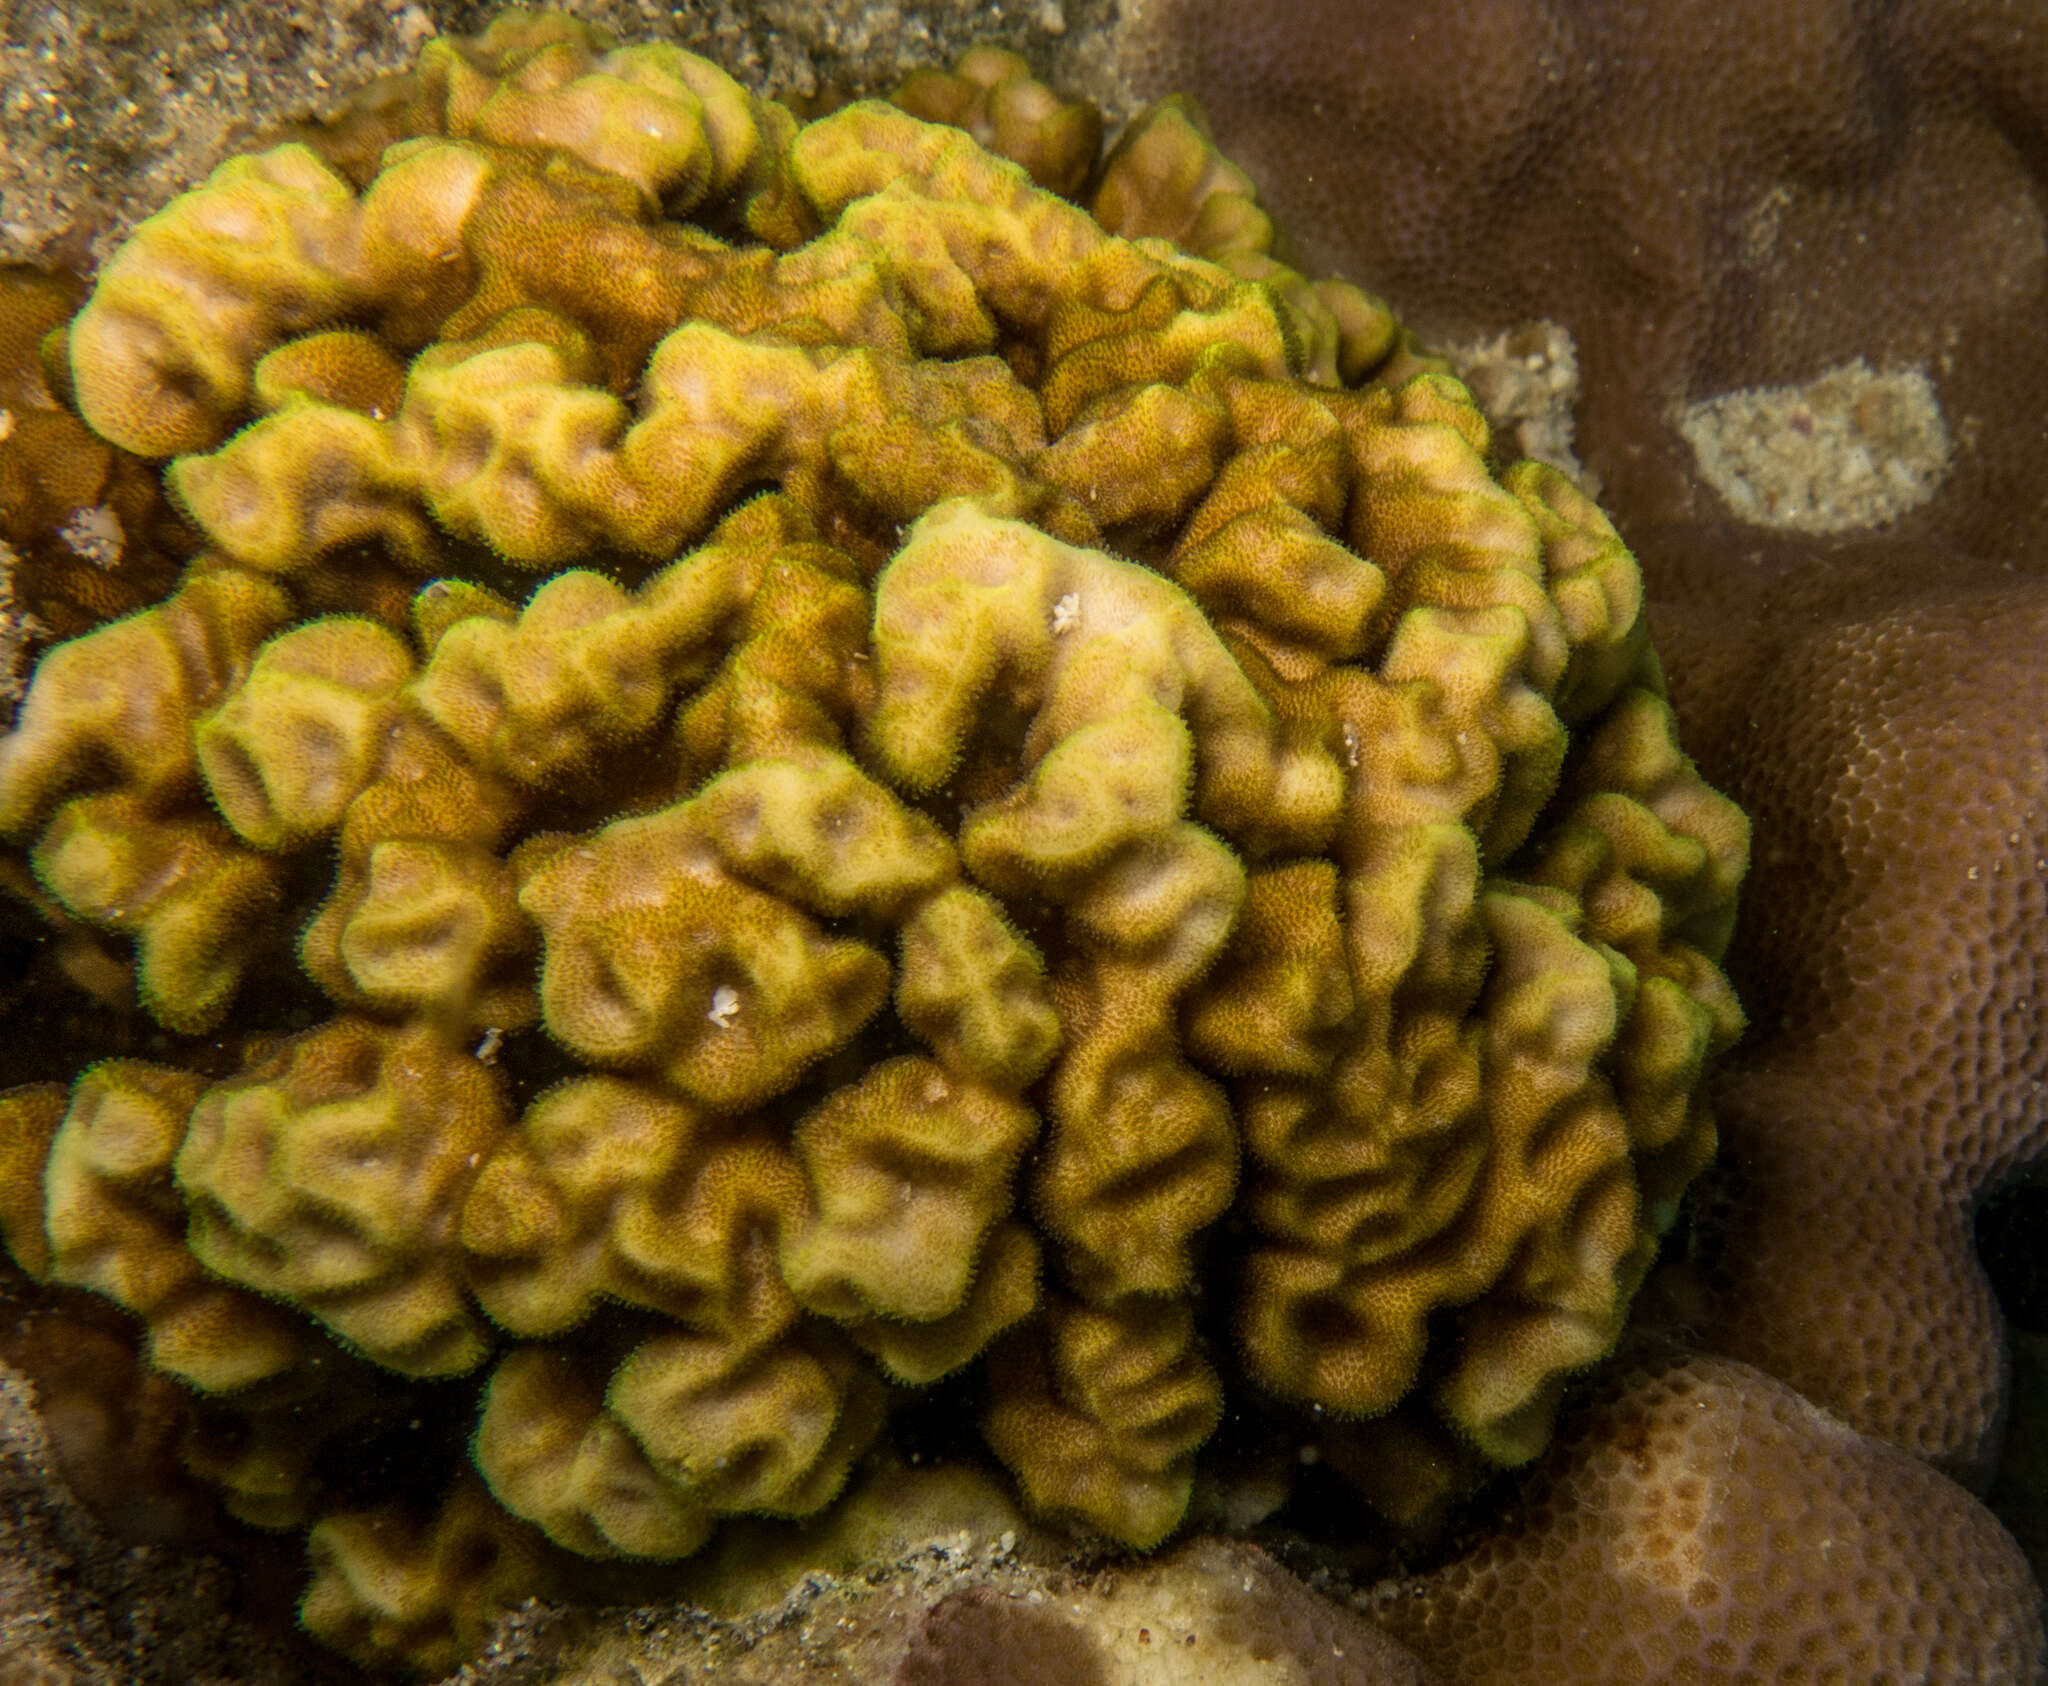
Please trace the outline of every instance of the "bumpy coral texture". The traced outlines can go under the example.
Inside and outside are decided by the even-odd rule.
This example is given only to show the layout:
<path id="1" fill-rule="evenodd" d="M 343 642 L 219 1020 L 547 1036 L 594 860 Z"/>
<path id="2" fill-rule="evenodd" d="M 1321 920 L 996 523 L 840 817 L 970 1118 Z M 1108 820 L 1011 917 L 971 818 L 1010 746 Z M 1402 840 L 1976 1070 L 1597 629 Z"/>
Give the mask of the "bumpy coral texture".
<path id="1" fill-rule="evenodd" d="M 1650 522 L 1717 515 L 1721 500 L 1699 481 L 1678 423 L 1681 406 L 1738 389 L 1806 382 L 1860 358 L 1877 370 L 1919 369 L 1931 381 L 1956 451 L 1945 487 L 1906 522 L 1905 531 L 1971 551 L 2038 556 L 2048 531 L 2043 419 L 2048 398 L 2048 275 L 2041 241 L 2048 191 L 2039 136 L 2048 101 L 2048 24 L 2038 10 L 1990 0 L 1880 0 L 1872 5 L 1678 2 L 1651 7 L 1540 0 L 1290 0 L 1249 10 L 1228 0 L 1129 0 L 1120 45 L 1125 70 L 1144 97 L 1185 89 L 1205 102 L 1223 139 L 1316 264 L 1386 292 L 1420 331 L 1470 339 L 1537 317 L 1561 321 L 1577 340 L 1583 382 L 1577 445 L 1630 543 L 1645 544 Z"/>
<path id="2" fill-rule="evenodd" d="M 85 289 L 70 278 L 12 266 L 0 266 L 0 709 L 11 704 L 27 674 L 26 650 L 142 606 L 168 591 L 179 565 L 196 547 L 195 535 L 173 514 L 151 467 L 95 436 L 63 405 L 67 372 L 43 355 L 44 340 L 77 309 Z"/>
<path id="3" fill-rule="evenodd" d="M 1730 1359 L 1666 1358 L 1633 1365 L 1575 1417 L 1521 1497 L 1517 1518 L 1466 1555 L 1430 1575 L 1381 1588 L 1367 1607 L 1430 1665 L 1465 1686 L 1569 1680 L 1576 1686 L 1624 1686 L 1643 1681 L 1774 1681 L 1801 1686 L 1827 1681 L 2023 1681 L 2038 1678 L 2045 1656 L 2029 1571 L 2017 1546 L 1982 1505 L 1922 1463 L 1853 1431 L 1782 1384 Z"/>
<path id="4" fill-rule="evenodd" d="M 1985 1191 L 2044 1152 L 2043 926 L 2048 917 L 2048 678 L 2038 657 L 2048 632 L 2048 594 L 2035 582 L 1911 544 L 1831 558 L 1808 556 L 1773 585 L 1739 584 L 1712 541 L 1669 550 L 1669 601 L 1658 622 L 1689 673 L 1680 694 L 1715 770 L 1753 809 L 1766 864 L 1735 954 L 1757 1005 L 1757 1033 L 1725 1076 L 1722 1111 L 1727 1153 L 1706 1211 L 1708 1282 L 1721 1296 L 1704 1329 L 1718 1348 L 1768 1369 L 1860 1428 L 1977 1480 L 1997 1457 L 2006 1364 L 2000 1316 L 1974 1250 L 1970 1217 Z"/>
<path id="5" fill-rule="evenodd" d="M 1485 421 L 1368 296 L 1281 267 L 1263 213 L 1178 104 L 1138 122 L 1088 183 L 1094 217 L 955 130 L 866 103 L 805 128 L 679 50 L 613 47 L 563 19 L 514 13 L 475 42 L 442 41 L 328 138 L 233 159 L 117 253 L 67 336 L 78 405 L 107 439 L 154 457 L 209 545 L 166 600 L 46 656 L 0 755 L 0 823 L 66 916 L 134 941 L 141 1004 L 180 1037 L 243 1025 L 241 1068 L 222 1076 L 126 1058 L 0 1097 L 0 1224 L 26 1269 L 107 1295 L 146 1323 L 152 1360 L 241 1424 L 201 1460 L 248 1520 L 313 1528 L 307 1625 L 359 1659 L 435 1669 L 462 1654 L 490 1609 L 555 1583 L 568 1556 L 673 1559 L 698 1551 L 728 1515 L 814 1515 L 913 1391 L 984 1368 L 982 1434 L 1034 1510 L 1146 1547 L 1175 1530 L 1227 1399 L 1352 1422 L 1345 1463 L 1394 1515 L 1418 1504 L 1407 1460 L 1422 1441 L 1509 1466 L 1540 1451 L 1565 1380 L 1608 1352 L 1683 1190 L 1714 1151 L 1701 1074 L 1742 1025 L 1721 970 L 1748 828 L 1678 750 L 1628 551 L 1572 482 L 1534 463 L 1494 471 Z M 474 1466 L 430 1517 L 324 1499 L 319 1447 L 456 1376 L 475 1380 Z M 245 983 L 293 927 L 306 980 L 275 1019 Z"/>

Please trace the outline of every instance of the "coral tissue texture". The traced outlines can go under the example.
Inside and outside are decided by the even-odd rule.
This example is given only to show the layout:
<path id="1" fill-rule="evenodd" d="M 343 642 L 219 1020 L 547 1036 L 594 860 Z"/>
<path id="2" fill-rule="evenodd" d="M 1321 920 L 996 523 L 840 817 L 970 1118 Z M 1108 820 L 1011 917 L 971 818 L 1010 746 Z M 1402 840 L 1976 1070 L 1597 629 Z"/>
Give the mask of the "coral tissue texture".
<path id="1" fill-rule="evenodd" d="M 1566 1378 L 1608 1353 L 1681 1194 L 1714 1150 L 1701 1075 L 1742 1024 L 1722 971 L 1748 826 L 1678 749 L 1632 560 L 1594 504 L 1554 469 L 1494 463 L 1485 420 L 1368 295 L 1284 269 L 1246 184 L 1171 102 L 1081 173 L 1093 136 L 985 60 L 905 95 L 1004 140 L 1094 215 L 956 129 L 867 102 L 806 127 L 673 47 L 617 48 L 564 18 L 512 13 L 477 41 L 440 41 L 331 128 L 229 163 L 134 233 L 54 349 L 85 422 L 164 473 L 206 546 L 164 600 L 46 654 L 0 752 L 0 832 L 25 850 L 51 914 L 132 943 L 135 990 L 163 1043 L 0 1098 L 0 1233 L 28 1272 L 107 1296 L 143 1321 L 150 1361 L 201 1399 L 193 1460 L 248 1522 L 311 1529 L 306 1627 L 358 1660 L 438 1669 L 472 1648 L 488 1615 L 603 1559 L 687 1558 L 734 1516 L 813 1516 L 926 1388 L 953 1386 L 1031 1511 L 1143 1548 L 1175 1531 L 1226 1405 L 1328 1436 L 1331 1462 L 1396 1519 L 1435 1507 L 1457 1462 L 1514 1466 L 1540 1452 Z M 374 1486 L 378 1461 L 340 1453 L 410 1426 L 471 1453 L 431 1511 Z"/>
<path id="2" fill-rule="evenodd" d="M 179 564 L 197 548 L 190 530 L 171 513 L 154 468 L 98 438 L 59 400 L 65 377 L 41 356 L 41 341 L 76 311 L 85 289 L 70 278 L 15 266 L 0 266 L 0 706 L 18 699 L 25 681 L 30 643 L 73 635 L 106 618 L 136 609 L 169 590 Z"/>
<path id="3" fill-rule="evenodd" d="M 1614 1686 L 1650 1681 L 1776 1681 L 1791 1686 L 1838 1681 L 2025 1681 L 2036 1677 L 2043 1657 L 2029 1570 L 2015 1542 L 1973 1498 L 1920 1462 L 1854 1432 L 1783 1385 L 1729 1359 L 1667 1358 L 1631 1366 L 1575 1417 L 1542 1472 L 1521 1495 L 1518 1516 L 1470 1554 L 1415 1582 L 1383 1588 L 1369 1603 L 1377 1617 L 1448 1678 L 1475 1686 L 1537 1681 Z"/>
<path id="4" fill-rule="evenodd" d="M 1977 1481 L 1998 1456 L 2006 1362 L 1999 1313 L 1973 1247 L 1971 1213 L 1985 1190 L 2044 1151 L 2043 929 L 2048 916 L 2047 594 L 2037 582 L 1908 544 L 1808 565 L 1768 586 L 1731 579 L 1713 544 L 1682 552 L 1670 547 L 1671 600 L 1656 618 L 1677 669 L 1692 672 L 1679 693 L 1713 767 L 1756 813 L 1762 863 L 1734 960 L 1749 983 L 1756 1027 L 1724 1086 L 1722 1190 L 1705 1205 L 1708 1274 L 1723 1296 L 1705 1327 L 1717 1348 L 1763 1367 L 1857 1426 Z"/>
<path id="5" fill-rule="evenodd" d="M 1651 6 L 1532 0 L 1295 0 L 1251 13 L 1227 0 L 1131 0 L 1119 49 L 1140 93 L 1192 92 L 1313 261 L 1387 293 L 1419 330 L 1465 337 L 1537 317 L 1560 321 L 1577 340 L 1583 382 L 1577 444 L 1632 543 L 1649 521 L 1724 515 L 1725 500 L 1700 480 L 1684 426 L 1694 406 L 1745 389 L 1810 389 L 1811 403 L 1781 405 L 1774 455 L 1793 460 L 1833 431 L 1861 467 L 1844 501 L 1853 507 L 1889 478 L 1909 531 L 1982 553 L 2037 553 L 2048 532 L 2043 420 L 2048 391 L 2048 209 L 2040 135 L 2048 98 L 2048 24 L 2038 9 L 1990 0 L 1885 0 L 1867 5 L 1682 0 Z M 1745 516 L 1796 515 L 1830 494 L 1817 482 L 1765 478 Z M 1897 395 L 1905 378 L 1930 384 L 1939 417 L 1917 417 Z M 1863 361 L 1856 404 L 1837 409 L 1822 390 Z"/>

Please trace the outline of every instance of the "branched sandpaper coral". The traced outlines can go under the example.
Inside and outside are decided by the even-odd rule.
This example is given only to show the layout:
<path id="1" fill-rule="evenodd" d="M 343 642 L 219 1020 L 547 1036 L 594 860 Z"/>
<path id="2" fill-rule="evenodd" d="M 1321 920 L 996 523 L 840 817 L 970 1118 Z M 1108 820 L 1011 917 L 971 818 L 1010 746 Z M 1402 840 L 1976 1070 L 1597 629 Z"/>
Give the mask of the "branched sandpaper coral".
<path id="1" fill-rule="evenodd" d="M 307 1626 L 365 1662 L 447 1666 L 489 1615 L 591 1558 L 684 1558 L 734 1515 L 811 1516 L 923 1389 L 955 1387 L 1031 1508 L 1141 1549 L 1173 1533 L 1225 1408 L 1325 1422 L 1360 1488 L 1397 1519 L 1436 1501 L 1447 1447 L 1496 1466 L 1536 1455 L 1566 1379 L 1606 1354 L 1683 1190 L 1714 1150 L 1699 1079 L 1742 1022 L 1720 970 L 1748 833 L 1676 746 L 1632 560 L 1598 510 L 1557 471 L 1498 463 L 1474 403 L 1367 295 L 1282 268 L 1263 215 L 1187 109 L 1169 101 L 1096 161 L 1096 132 L 992 54 L 905 88 L 904 105 L 976 127 L 1053 187 L 946 123 L 863 102 L 805 127 L 679 49 L 616 46 L 564 18 L 511 13 L 474 41 L 443 40 L 330 129 L 225 164 L 116 254 L 64 341 L 80 413 L 114 445 L 154 458 L 207 545 L 163 602 L 53 649 L 0 748 L 0 824 L 67 916 L 132 940 L 140 1002 L 169 1034 L 240 1051 L 240 1069 L 114 1060 L 0 1097 L 0 1231 L 25 1269 L 107 1295 L 143 1321 L 151 1359 L 214 1413 L 193 1458 L 247 1520 L 312 1529 Z M 338 1502 L 314 1471 L 318 1446 L 456 1387 L 474 1465 L 432 1516 Z"/>

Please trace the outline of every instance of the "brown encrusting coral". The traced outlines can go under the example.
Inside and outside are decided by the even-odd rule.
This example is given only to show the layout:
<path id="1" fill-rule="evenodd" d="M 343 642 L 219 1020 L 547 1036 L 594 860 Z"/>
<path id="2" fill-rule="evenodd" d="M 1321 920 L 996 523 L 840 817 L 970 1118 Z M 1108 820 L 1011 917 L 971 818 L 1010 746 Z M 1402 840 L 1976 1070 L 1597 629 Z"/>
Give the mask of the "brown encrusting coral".
<path id="1" fill-rule="evenodd" d="M 0 823 L 68 917 L 133 940 L 141 1005 L 170 1033 L 230 1038 L 231 1067 L 119 1059 L 0 1098 L 5 1237 L 28 1271 L 106 1294 L 145 1322 L 153 1361 L 242 1425 L 195 1459 L 247 1520 L 313 1528 L 308 1626 L 365 1661 L 447 1666 L 494 1609 L 575 1575 L 571 1557 L 686 1557 L 729 1516 L 816 1514 L 916 1389 L 978 1375 L 984 1437 L 1033 1509 L 1142 1548 L 1174 1531 L 1227 1401 L 1286 1423 L 1348 1422 L 1340 1465 L 1392 1515 L 1429 1511 L 1455 1457 L 1512 1466 L 1540 1451 L 1565 1380 L 1608 1352 L 1682 1192 L 1714 1150 L 1700 1077 L 1742 1023 L 1721 971 L 1748 830 L 1677 748 L 1632 560 L 1594 504 L 1555 469 L 1495 463 L 1479 411 L 1367 295 L 1282 268 L 1265 217 L 1180 105 L 1139 120 L 1082 185 L 1094 216 L 951 128 L 864 103 L 805 127 L 675 48 L 617 48 L 561 17 L 511 13 L 477 41 L 441 41 L 335 130 L 237 159 L 135 232 L 61 341 L 80 413 L 106 439 L 155 458 L 207 545 L 163 601 L 46 656 L 0 753 Z M 397 1400 L 441 1419 L 460 1376 L 474 1465 L 427 1518 L 308 1467 L 323 1438 L 382 1433 Z M 996 63 L 969 64 L 995 137 L 1062 154 L 1060 118 Z"/>
<path id="2" fill-rule="evenodd" d="M 1669 1355 L 1635 1361 L 1600 1388 L 1523 1491 L 1518 1514 L 1468 1554 L 1416 1581 L 1391 1583 L 1359 1602 L 1429 1664 L 1465 1686 L 1568 1680 L 1575 1686 L 1632 1686 L 1641 1681 L 1768 1680 L 1803 1686 L 1835 1681 L 2028 1681 L 2043 1661 L 2031 1577 L 2016 1543 L 1977 1501 L 1919 1461 L 1850 1429 L 1781 1383 L 1730 1359 Z"/>
<path id="3" fill-rule="evenodd" d="M 1582 378 L 1576 445 L 1629 542 L 1644 549 L 1651 522 L 1722 517 L 1732 505 L 1701 473 L 1716 456 L 1741 473 L 1732 506 L 1748 520 L 1834 526 L 1858 509 L 1893 508 L 1906 535 L 2040 569 L 2048 530 L 2043 424 L 2048 391 L 2048 271 L 2043 244 L 2048 172 L 2039 139 L 2048 102 L 2048 23 L 2038 9 L 1989 0 L 1900 0 L 1785 7 L 1770 0 L 1637 6 L 1546 0 L 1288 0 L 1250 12 L 1229 0 L 1126 0 L 1118 55 L 1139 96 L 1191 92 L 1312 262 L 1385 293 L 1420 332 L 1465 340 L 1541 318 L 1562 324 L 1576 340 Z M 1738 392 L 1773 414 L 1742 419 L 1707 407 Z"/>
<path id="4" fill-rule="evenodd" d="M 1681 679 L 1675 689 L 1713 770 L 1756 816 L 1763 862 L 1730 963 L 1743 968 L 1758 1027 L 1722 1083 L 1726 1154 L 1706 1213 L 1706 1282 L 1719 1293 L 1702 1329 L 1717 1349 L 1761 1366 L 1861 1429 L 1981 1483 L 1998 1455 L 2007 1367 L 2000 1316 L 1972 1244 L 1971 1215 L 1987 1191 L 2043 1154 L 2043 922 L 2048 919 L 2047 593 L 2039 582 L 1917 544 L 1805 555 L 1758 575 L 1729 567 L 1721 534 L 1661 535 L 1667 600 L 1654 617 Z"/>

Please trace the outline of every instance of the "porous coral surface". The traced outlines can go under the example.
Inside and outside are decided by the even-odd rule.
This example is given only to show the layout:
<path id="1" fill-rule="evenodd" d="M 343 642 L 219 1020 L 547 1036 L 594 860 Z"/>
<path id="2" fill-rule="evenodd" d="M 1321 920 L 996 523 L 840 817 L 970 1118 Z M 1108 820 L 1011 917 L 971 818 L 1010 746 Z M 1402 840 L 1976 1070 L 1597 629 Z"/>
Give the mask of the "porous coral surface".
<path id="1" fill-rule="evenodd" d="M 1679 696 L 1712 767 L 1757 813 L 1765 873 L 1736 950 L 1757 1007 L 1756 1031 L 1724 1082 L 1724 1157 L 1704 1213 L 1702 1263 L 1719 1299 L 1701 1322 L 1716 1347 L 1768 1369 L 1857 1426 L 1979 1482 L 1999 1454 L 2006 1364 L 2001 1316 L 1975 1252 L 1971 1216 L 1987 1191 L 2040 1157 L 2040 942 L 2048 841 L 2043 838 L 2043 589 L 2009 570 L 1907 543 L 1804 554 L 1762 571 L 1731 568 L 1720 533 L 1663 534 L 1667 598 L 1654 617 L 1684 679 Z"/>
<path id="2" fill-rule="evenodd" d="M 1380 1588 L 1366 1606 L 1429 1663 L 1469 1686 L 1536 1680 L 1615 1686 L 1644 1681 L 1770 1680 L 1801 1686 L 1827 1681 L 2021 1681 L 2035 1678 L 2043 1659 L 2028 1567 L 2013 1539 L 1971 1496 L 1903 1452 L 1858 1434 L 1781 1383 L 1730 1359 L 1668 1356 L 1634 1364 L 1602 1387 L 1522 1493 L 1517 1515 L 1469 1554 L 1416 1581 Z"/>
<path id="3" fill-rule="evenodd" d="M 81 414 L 114 444 L 153 457 L 209 546 L 166 600 L 46 656 L 0 755 L 0 819 L 65 917 L 133 941 L 140 1002 L 193 1058 L 114 1061 L 6 1096 L 6 1239 L 28 1271 L 103 1292 L 146 1322 L 153 1361 L 239 1421 L 199 1459 L 247 1520 L 312 1529 L 307 1625 L 362 1660 L 445 1667 L 499 1607 L 573 1576 L 573 1557 L 685 1557 L 731 1515 L 812 1515 L 916 1390 L 984 1368 L 982 1431 L 1032 1509 L 1143 1547 L 1173 1532 L 1224 1404 L 1348 1421 L 1339 1465 L 1393 1515 L 1432 1504 L 1445 1451 L 1515 1465 L 1541 1449 L 1564 1380 L 1607 1352 L 1683 1188 L 1713 1151 L 1699 1077 L 1742 1022 L 1719 968 L 1748 833 L 1677 748 L 1630 558 L 1592 502 L 1553 469 L 1493 464 L 1486 422 L 1368 296 L 1283 269 L 1244 183 L 1172 104 L 1135 126 L 1089 184 L 1094 217 L 952 129 L 867 103 L 802 128 L 700 59 L 517 13 L 474 42 L 444 41 L 330 132 L 230 161 L 116 254 L 62 344 Z M 308 1467 L 370 1422 L 462 1419 L 474 1400 L 474 1465 L 426 1516 Z"/>

